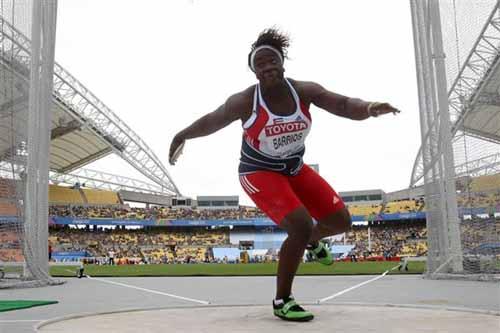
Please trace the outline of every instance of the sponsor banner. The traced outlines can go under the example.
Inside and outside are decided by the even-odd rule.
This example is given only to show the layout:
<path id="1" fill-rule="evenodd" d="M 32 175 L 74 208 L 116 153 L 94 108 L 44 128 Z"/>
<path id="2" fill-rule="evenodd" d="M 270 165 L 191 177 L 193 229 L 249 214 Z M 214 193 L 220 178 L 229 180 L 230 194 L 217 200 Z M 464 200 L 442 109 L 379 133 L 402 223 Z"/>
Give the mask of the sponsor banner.
<path id="1" fill-rule="evenodd" d="M 62 217 L 57 217 L 51 217 L 55 223 L 61 225 L 75 224 L 84 225 L 114 225 L 137 226 L 155 226 L 155 220 L 149 220 L 127 219 L 100 218 L 84 218 Z"/>
<path id="2" fill-rule="evenodd" d="M 227 226 L 271 226 L 275 225 L 269 218 L 252 219 L 230 220 L 169 220 L 165 219 L 151 220 L 118 219 L 106 218 L 98 219 L 94 218 L 90 219 L 65 217 L 53 217 L 54 223 L 65 225 L 69 224 L 92 225 L 107 225 L 148 226 L 190 226 L 194 227 Z"/>
<path id="3" fill-rule="evenodd" d="M 257 218 L 255 219 L 226 220 L 171 220 L 164 224 L 157 224 L 159 225 L 178 226 L 207 227 L 216 226 L 214 227 L 245 226 L 263 226 L 261 227 L 275 226 L 271 219 L 265 218 Z M 164 220 L 159 220 L 160 223 Z"/>
<path id="4" fill-rule="evenodd" d="M 51 216 L 49 219 L 49 225 L 57 224 L 58 225 L 108 225 L 131 226 L 146 226 L 197 227 L 227 227 L 231 226 L 236 227 L 244 226 L 263 227 L 269 227 L 276 226 L 269 218 L 260 218 L 233 220 L 186 220 L 188 219 L 176 220 L 161 219 L 155 220 L 124 219 L 104 218 L 86 218 L 64 217 Z M 370 221 L 380 221 L 426 219 L 426 212 L 416 212 L 414 213 L 375 214 L 365 216 L 359 215 L 352 216 L 353 222 Z M 18 217 L 14 216 L 0 216 L 0 223 L 14 223 L 18 222 Z M 472 209 L 472 215 L 482 214 L 487 213 L 487 209 Z M 460 216 L 470 214 L 471 209 L 460 209 Z"/>
<path id="5" fill-rule="evenodd" d="M 416 212 L 414 213 L 404 213 L 382 214 L 375 214 L 363 216 L 364 215 L 355 215 L 351 217 L 354 222 L 369 221 L 386 221 L 395 220 L 418 219 L 425 219 L 426 217 L 425 212 Z"/>
<path id="6" fill-rule="evenodd" d="M 490 213 L 491 210 L 493 210 L 493 214 L 495 211 L 495 209 L 489 209 L 484 207 L 468 208 L 459 208 L 461 207 L 458 208 L 459 214 L 460 216 L 467 215 L 475 215 L 486 214 Z"/>
<path id="7" fill-rule="evenodd" d="M 56 252 L 52 252 L 52 256 L 67 257 L 67 256 L 80 257 L 84 257 L 88 256 L 88 255 L 87 251 L 65 251 L 67 252 L 61 251 L 54 251 Z"/>
<path id="8" fill-rule="evenodd" d="M 18 217 L 16 216 L 0 216 L 0 223 L 14 223 L 18 222 Z"/>

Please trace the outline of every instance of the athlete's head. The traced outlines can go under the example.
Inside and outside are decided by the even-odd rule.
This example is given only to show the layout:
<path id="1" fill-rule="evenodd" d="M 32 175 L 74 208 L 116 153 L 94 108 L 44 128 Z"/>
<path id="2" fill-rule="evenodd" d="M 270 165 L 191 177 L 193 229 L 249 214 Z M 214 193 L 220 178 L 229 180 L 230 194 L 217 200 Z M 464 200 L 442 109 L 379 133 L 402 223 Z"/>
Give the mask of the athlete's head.
<path id="1" fill-rule="evenodd" d="M 257 78 L 263 86 L 272 86 L 282 81 L 284 77 L 284 70 L 283 63 L 285 58 L 287 58 L 287 49 L 289 46 L 289 37 L 275 28 L 271 28 L 265 30 L 259 34 L 258 39 L 252 44 L 251 51 L 248 56 L 248 65 L 256 75 Z"/>

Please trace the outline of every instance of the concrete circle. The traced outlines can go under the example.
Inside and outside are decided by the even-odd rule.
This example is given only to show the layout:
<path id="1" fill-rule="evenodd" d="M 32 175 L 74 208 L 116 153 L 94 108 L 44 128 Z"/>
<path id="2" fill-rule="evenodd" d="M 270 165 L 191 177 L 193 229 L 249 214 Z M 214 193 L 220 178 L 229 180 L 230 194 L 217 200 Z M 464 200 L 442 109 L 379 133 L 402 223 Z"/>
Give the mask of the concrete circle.
<path id="1" fill-rule="evenodd" d="M 100 333 L 119 332 L 123 333 L 134 332 L 148 333 L 181 332 L 276 332 L 378 332 L 382 333 L 435 332 L 471 333 L 469 332 L 496 333 L 500 332 L 500 316 L 477 313 L 430 309 L 400 307 L 335 305 L 312 305 L 304 307 L 314 313 L 315 318 L 312 322 L 300 323 L 287 322 L 273 316 L 271 306 L 215 306 L 137 311 L 95 315 L 59 321 L 40 327 L 39 332 L 69 332 L 73 333 L 88 332 Z"/>

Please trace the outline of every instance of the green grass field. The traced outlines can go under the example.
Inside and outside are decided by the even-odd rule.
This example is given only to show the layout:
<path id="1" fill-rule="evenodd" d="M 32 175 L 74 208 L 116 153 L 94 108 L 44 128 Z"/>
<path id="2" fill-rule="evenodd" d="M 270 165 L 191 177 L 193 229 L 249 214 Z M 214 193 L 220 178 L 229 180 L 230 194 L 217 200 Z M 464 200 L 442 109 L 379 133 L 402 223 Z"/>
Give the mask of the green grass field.
<path id="1" fill-rule="evenodd" d="M 134 277 L 157 276 L 252 276 L 275 275 L 277 270 L 277 263 L 262 263 L 260 264 L 177 264 L 155 265 L 125 265 L 117 266 L 85 265 L 85 273 L 91 276 L 100 277 Z M 298 275 L 349 275 L 380 274 L 392 268 L 398 264 L 397 262 L 360 262 L 356 263 L 346 262 L 338 262 L 331 266 L 326 266 L 316 263 L 311 263 L 301 264 L 299 268 Z M 50 270 L 52 276 L 59 277 L 66 277 L 75 276 L 76 267 L 60 266 L 52 266 Z M 410 262 L 408 272 L 400 272 L 397 270 L 392 271 L 391 274 L 421 274 L 424 270 L 425 266 L 425 262 Z"/>

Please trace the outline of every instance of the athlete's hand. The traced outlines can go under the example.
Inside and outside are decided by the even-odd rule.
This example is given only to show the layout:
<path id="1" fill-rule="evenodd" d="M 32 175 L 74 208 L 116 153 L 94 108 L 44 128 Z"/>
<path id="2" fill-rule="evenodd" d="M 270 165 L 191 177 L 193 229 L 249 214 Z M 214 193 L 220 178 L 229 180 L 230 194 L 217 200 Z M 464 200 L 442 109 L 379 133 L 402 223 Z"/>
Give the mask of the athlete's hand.
<path id="1" fill-rule="evenodd" d="M 173 138 L 173 139 L 170 146 L 169 155 L 169 163 L 172 165 L 174 165 L 176 161 L 174 158 L 174 153 L 185 141 L 184 137 L 179 133 Z"/>
<path id="2" fill-rule="evenodd" d="M 395 115 L 401 112 L 401 111 L 396 108 L 392 106 L 388 103 L 373 102 L 369 104 L 368 109 L 368 114 L 373 117 L 377 117 L 381 115 L 389 113 L 393 113 Z"/>

